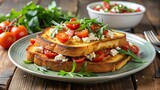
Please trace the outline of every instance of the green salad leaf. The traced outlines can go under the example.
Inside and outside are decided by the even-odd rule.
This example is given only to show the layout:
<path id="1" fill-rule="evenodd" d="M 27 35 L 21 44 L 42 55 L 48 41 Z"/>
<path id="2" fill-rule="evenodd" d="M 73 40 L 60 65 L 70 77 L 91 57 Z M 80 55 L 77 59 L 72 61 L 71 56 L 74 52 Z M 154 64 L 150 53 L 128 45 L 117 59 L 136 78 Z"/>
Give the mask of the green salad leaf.
<path id="1" fill-rule="evenodd" d="M 29 34 L 34 33 L 40 31 L 41 31 L 45 28 L 49 27 L 54 24 L 51 21 L 53 20 L 59 23 L 61 23 L 63 21 L 69 20 L 69 19 L 73 17 L 73 16 L 67 14 L 69 13 L 62 12 L 61 9 L 58 8 L 55 1 L 52 2 L 48 7 L 48 9 L 43 8 L 42 6 L 34 4 L 32 1 L 30 2 L 19 11 L 17 11 L 14 9 L 11 10 L 9 14 L 5 15 L 0 15 L 0 22 L 7 20 L 11 21 L 21 15 L 23 15 L 22 17 L 18 19 L 17 23 L 25 26 L 27 29 L 29 33 Z"/>
<path id="2" fill-rule="evenodd" d="M 132 56 L 133 60 L 133 61 L 141 63 L 143 62 L 145 61 L 143 61 L 136 55 L 130 50 L 126 50 L 128 51 L 121 49 L 116 50 L 120 53 L 125 54 L 131 56 Z"/>
<path id="3" fill-rule="evenodd" d="M 88 77 L 97 76 L 97 75 L 90 72 L 86 72 L 85 70 L 87 65 L 87 62 L 84 63 L 82 67 L 81 71 L 76 73 L 74 72 L 76 68 L 76 63 L 73 59 L 72 70 L 69 72 L 67 72 L 63 70 L 59 70 L 61 71 L 57 74 L 62 76 L 71 75 L 69 76 L 74 77 L 74 75 L 78 76 L 79 77 Z"/>

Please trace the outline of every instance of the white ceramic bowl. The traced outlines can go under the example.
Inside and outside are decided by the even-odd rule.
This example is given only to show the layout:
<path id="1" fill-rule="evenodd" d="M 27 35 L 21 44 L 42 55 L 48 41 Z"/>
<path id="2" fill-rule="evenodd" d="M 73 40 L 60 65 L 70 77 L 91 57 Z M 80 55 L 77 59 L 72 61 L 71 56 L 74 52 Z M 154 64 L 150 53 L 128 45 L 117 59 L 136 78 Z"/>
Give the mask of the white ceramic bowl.
<path id="1" fill-rule="evenodd" d="M 109 13 L 96 11 L 92 9 L 94 7 L 98 5 L 102 5 L 103 4 L 102 0 L 101 2 L 95 2 L 87 5 L 87 10 L 89 15 L 91 19 L 96 18 L 97 18 L 98 21 L 102 22 L 102 21 L 106 24 L 108 24 L 110 28 L 115 29 L 119 29 L 124 31 L 129 29 L 137 25 L 141 20 L 144 15 L 145 9 L 146 11 L 145 7 L 139 4 L 133 3 L 134 2 L 118 1 L 110 1 L 111 4 L 117 3 L 118 4 L 122 4 L 128 7 L 128 8 L 137 9 L 139 6 L 141 11 L 140 12 L 128 13 Z"/>

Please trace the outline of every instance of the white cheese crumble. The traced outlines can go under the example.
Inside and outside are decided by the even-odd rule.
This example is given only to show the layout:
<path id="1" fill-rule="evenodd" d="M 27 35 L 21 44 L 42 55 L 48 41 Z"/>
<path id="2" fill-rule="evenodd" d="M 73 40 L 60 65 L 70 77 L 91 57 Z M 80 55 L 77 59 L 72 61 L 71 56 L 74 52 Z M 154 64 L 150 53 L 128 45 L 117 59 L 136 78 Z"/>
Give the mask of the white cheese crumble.
<path id="1" fill-rule="evenodd" d="M 122 49 L 120 47 L 116 47 L 117 51 L 118 50 Z"/>
<path id="2" fill-rule="evenodd" d="M 60 61 L 65 62 L 69 60 L 64 56 L 62 54 L 58 54 L 60 55 L 55 56 L 54 61 Z"/>
<path id="3" fill-rule="evenodd" d="M 82 40 L 77 36 L 73 36 L 72 38 L 77 41 L 78 41 Z"/>
<path id="4" fill-rule="evenodd" d="M 93 52 L 91 53 L 87 55 L 86 54 L 86 58 L 92 61 L 92 59 L 96 57 L 96 54 Z"/>
<path id="5" fill-rule="evenodd" d="M 102 9 L 98 10 L 103 13 L 105 11 Z"/>
<path id="6" fill-rule="evenodd" d="M 88 43 L 93 40 L 98 40 L 100 39 L 93 34 L 94 33 L 89 33 L 89 36 L 84 38 L 82 38 L 83 42 Z"/>
<path id="7" fill-rule="evenodd" d="M 96 9 L 100 9 L 101 7 L 102 6 L 98 5 L 97 4 Z"/>
<path id="8" fill-rule="evenodd" d="M 114 32 L 113 32 L 109 30 L 108 31 L 108 36 L 112 38 L 114 37 Z"/>
<path id="9" fill-rule="evenodd" d="M 86 38 L 82 38 L 83 42 L 88 43 L 90 42 L 90 38 L 88 37 L 84 37 Z"/>
<path id="10" fill-rule="evenodd" d="M 90 40 L 99 40 L 98 37 L 96 37 L 93 33 L 89 33 L 89 36 Z"/>
<path id="11" fill-rule="evenodd" d="M 34 47 L 34 51 L 37 52 L 42 52 L 43 51 L 43 47 L 41 46 L 37 46 L 39 47 Z"/>
<path id="12" fill-rule="evenodd" d="M 115 49 L 111 49 L 110 52 L 111 55 L 114 56 L 118 54 L 119 52 Z"/>

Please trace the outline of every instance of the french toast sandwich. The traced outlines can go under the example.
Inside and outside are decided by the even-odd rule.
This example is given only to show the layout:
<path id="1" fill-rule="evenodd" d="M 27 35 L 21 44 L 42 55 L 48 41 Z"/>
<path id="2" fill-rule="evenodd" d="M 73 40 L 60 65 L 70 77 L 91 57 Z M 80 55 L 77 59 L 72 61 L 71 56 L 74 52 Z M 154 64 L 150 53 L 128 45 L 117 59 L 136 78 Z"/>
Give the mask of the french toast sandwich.
<path id="1" fill-rule="evenodd" d="M 36 36 L 35 41 L 35 42 L 28 46 L 26 50 L 26 56 L 27 60 L 29 60 L 40 66 L 46 67 L 54 71 L 58 71 L 62 70 L 67 71 L 72 71 L 72 65 L 74 60 L 77 63 L 75 71 L 76 72 L 80 71 L 84 63 L 87 62 L 86 71 L 87 72 L 95 72 L 97 73 L 114 71 L 119 69 L 123 67 L 127 62 L 131 60 L 132 57 L 118 52 L 119 49 L 123 48 L 123 46 L 127 43 L 126 34 L 122 32 L 120 32 L 114 31 L 109 29 L 107 25 L 103 25 L 103 24 L 94 20 L 89 21 L 89 19 L 85 20 L 78 21 L 76 20 L 66 22 L 46 29 L 41 33 Z M 86 25 L 87 20 L 91 24 Z M 86 26 L 85 28 L 80 28 L 84 26 L 84 22 Z"/>

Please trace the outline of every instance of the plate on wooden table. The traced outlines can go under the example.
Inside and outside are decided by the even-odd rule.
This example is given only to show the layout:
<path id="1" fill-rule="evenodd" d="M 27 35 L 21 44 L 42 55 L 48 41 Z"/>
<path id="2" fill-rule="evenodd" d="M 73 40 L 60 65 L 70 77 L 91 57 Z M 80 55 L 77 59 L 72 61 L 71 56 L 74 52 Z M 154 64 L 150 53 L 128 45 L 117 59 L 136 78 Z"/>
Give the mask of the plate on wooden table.
<path id="1" fill-rule="evenodd" d="M 37 70 L 38 69 L 36 65 L 32 64 L 24 64 L 23 60 L 25 60 L 26 54 L 26 49 L 28 46 L 30 42 L 29 43 L 30 38 L 35 38 L 38 33 L 36 33 L 31 35 L 25 36 L 27 37 L 22 38 L 14 43 L 10 48 L 8 52 L 8 55 L 12 63 L 19 68 L 24 71 L 36 76 L 44 78 L 49 79 L 60 81 L 68 82 L 85 83 L 91 83 L 106 82 L 110 80 L 116 79 L 130 75 L 139 71 L 145 68 L 150 64 L 151 64 L 154 59 L 156 54 L 155 51 L 155 50 L 152 45 L 145 40 L 133 34 L 127 33 L 125 32 L 127 36 L 127 40 L 131 42 L 132 43 L 136 44 L 140 49 L 140 58 L 146 63 L 139 63 L 133 62 L 131 61 L 127 63 L 124 67 L 119 70 L 112 72 L 102 73 L 96 74 L 99 76 L 89 77 L 81 77 L 73 76 L 75 77 L 66 76 L 62 76 L 56 75 L 59 73 L 54 71 L 48 70 L 48 72 L 46 73 L 44 73 Z"/>

